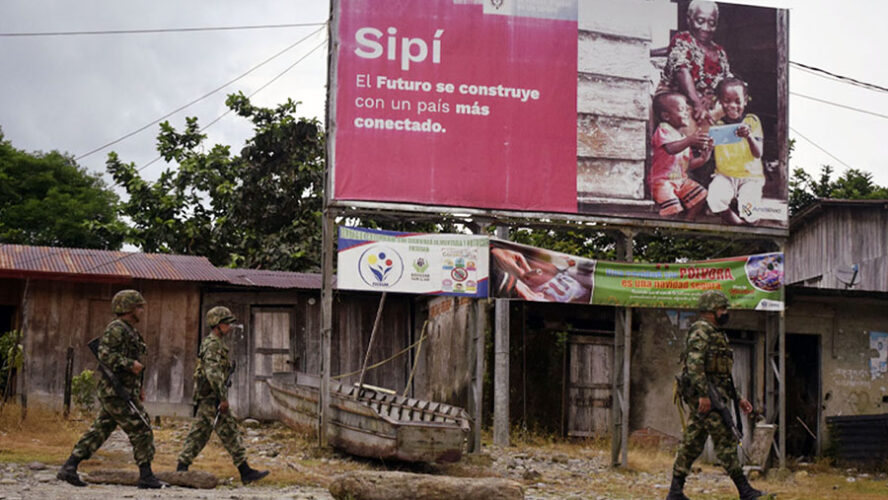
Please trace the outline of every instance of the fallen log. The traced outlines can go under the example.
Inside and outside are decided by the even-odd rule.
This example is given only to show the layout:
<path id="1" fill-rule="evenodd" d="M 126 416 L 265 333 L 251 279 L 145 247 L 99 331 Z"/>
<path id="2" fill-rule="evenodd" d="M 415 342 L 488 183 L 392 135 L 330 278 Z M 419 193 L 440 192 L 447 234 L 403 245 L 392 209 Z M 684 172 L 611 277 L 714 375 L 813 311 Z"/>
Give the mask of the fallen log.
<path id="1" fill-rule="evenodd" d="M 213 474 L 197 470 L 180 472 L 171 471 L 155 472 L 156 477 L 160 480 L 174 486 L 180 486 L 201 489 L 212 489 L 217 486 L 218 480 Z M 124 470 L 96 470 L 82 475 L 86 482 L 97 484 L 111 484 L 137 486 L 139 475 L 138 471 Z"/>
<path id="2" fill-rule="evenodd" d="M 394 472 L 354 471 L 335 477 L 329 488 L 331 495 L 338 500 L 404 500 L 421 498 L 425 500 L 519 500 L 524 498 L 524 488 L 515 481 L 499 478 L 472 478 L 441 476 Z"/>

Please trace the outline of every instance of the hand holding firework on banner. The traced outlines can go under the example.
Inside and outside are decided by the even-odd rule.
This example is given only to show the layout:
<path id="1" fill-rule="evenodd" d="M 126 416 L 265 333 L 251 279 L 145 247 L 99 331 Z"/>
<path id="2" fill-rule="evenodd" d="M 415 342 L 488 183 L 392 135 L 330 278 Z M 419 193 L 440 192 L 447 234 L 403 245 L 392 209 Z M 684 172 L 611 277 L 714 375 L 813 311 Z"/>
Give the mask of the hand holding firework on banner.
<path id="1" fill-rule="evenodd" d="M 552 252 L 541 252 L 540 249 L 502 242 L 496 242 L 491 250 L 493 270 L 499 284 L 500 293 L 531 301 L 548 302 L 575 302 L 588 303 L 591 297 L 593 279 L 587 265 L 578 265 L 578 260 L 565 255 Z"/>

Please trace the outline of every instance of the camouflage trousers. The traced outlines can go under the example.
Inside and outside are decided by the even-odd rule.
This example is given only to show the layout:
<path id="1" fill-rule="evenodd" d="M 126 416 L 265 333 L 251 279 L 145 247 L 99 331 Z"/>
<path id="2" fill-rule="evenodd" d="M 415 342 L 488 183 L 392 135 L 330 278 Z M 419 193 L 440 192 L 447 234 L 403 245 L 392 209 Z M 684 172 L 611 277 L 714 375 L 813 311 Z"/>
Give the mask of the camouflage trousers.
<path id="1" fill-rule="evenodd" d="M 703 451 L 707 436 L 712 437 L 715 452 L 718 459 L 732 478 L 742 474 L 737 452 L 737 442 L 732 432 L 718 413 L 713 410 L 704 416 L 696 411 L 696 407 L 692 407 L 692 413 L 679 446 L 673 469 L 673 477 L 687 477 L 693 463 Z"/>
<path id="2" fill-rule="evenodd" d="M 119 425 L 127 435 L 133 448 L 133 455 L 137 465 L 151 464 L 155 452 L 153 432 L 138 416 L 133 413 L 127 402 L 115 396 L 103 396 L 99 398 L 101 405 L 101 410 L 89 429 L 80 439 L 74 447 L 72 455 L 82 460 L 88 459 L 107 439 L 115 429 Z M 134 402 L 139 411 L 148 417 L 141 403 L 136 398 Z"/>
<path id="3" fill-rule="evenodd" d="M 230 411 L 224 414 L 220 414 L 215 430 L 212 425 L 215 418 L 217 401 L 212 399 L 205 399 L 198 402 L 197 416 L 185 441 L 184 447 L 177 461 L 189 466 L 205 446 L 214 430 L 220 439 L 223 445 L 230 455 L 235 466 L 238 466 L 246 460 L 246 453 L 242 442 L 237 423 Z"/>

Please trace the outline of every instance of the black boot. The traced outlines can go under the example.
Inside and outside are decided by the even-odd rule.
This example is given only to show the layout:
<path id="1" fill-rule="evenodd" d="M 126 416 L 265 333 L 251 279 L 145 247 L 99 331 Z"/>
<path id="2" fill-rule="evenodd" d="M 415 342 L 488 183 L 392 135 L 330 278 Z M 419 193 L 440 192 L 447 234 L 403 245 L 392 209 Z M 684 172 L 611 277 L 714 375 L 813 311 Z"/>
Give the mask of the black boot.
<path id="1" fill-rule="evenodd" d="M 143 489 L 159 489 L 169 485 L 161 481 L 153 474 L 150 462 L 145 464 L 139 465 L 140 476 L 137 485 L 138 488 Z"/>
<path id="2" fill-rule="evenodd" d="M 251 468 L 246 460 L 239 465 L 238 464 L 238 468 L 242 482 L 245 485 L 250 483 L 261 479 L 265 477 L 269 474 L 269 471 L 259 471 Z"/>
<path id="3" fill-rule="evenodd" d="M 183 472 L 188 471 L 189 465 L 179 461 L 177 464 L 176 472 Z"/>
<path id="4" fill-rule="evenodd" d="M 87 485 L 80 478 L 77 472 L 77 468 L 81 460 L 72 454 L 62 466 L 57 474 L 57 479 L 67 482 L 73 486 L 82 487 Z"/>
<path id="5" fill-rule="evenodd" d="M 738 491 L 741 500 L 755 500 L 765 495 L 764 493 L 752 487 L 743 473 L 731 478 L 732 479 Z"/>
<path id="6" fill-rule="evenodd" d="M 686 477 L 679 477 L 673 474 L 672 482 L 666 500 L 691 500 L 683 494 L 683 489 Z"/>

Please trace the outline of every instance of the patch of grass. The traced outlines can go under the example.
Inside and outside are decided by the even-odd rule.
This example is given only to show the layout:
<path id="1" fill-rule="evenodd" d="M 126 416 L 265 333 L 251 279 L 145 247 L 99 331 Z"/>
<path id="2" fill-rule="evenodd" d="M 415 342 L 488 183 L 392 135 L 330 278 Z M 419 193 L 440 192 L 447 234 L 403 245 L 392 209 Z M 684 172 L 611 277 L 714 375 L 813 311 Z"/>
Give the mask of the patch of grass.
<path id="1" fill-rule="evenodd" d="M 24 421 L 20 405 L 13 403 L 6 403 L 0 412 L 0 462 L 23 462 L 38 461 L 50 463 L 63 463 L 80 434 L 80 423 L 66 420 L 58 413 L 42 406 L 29 406 Z"/>

